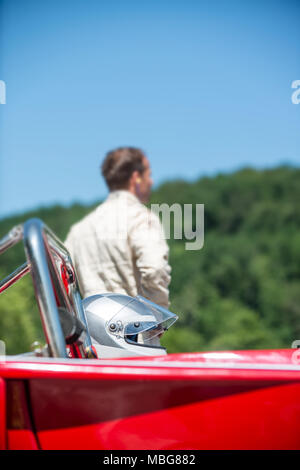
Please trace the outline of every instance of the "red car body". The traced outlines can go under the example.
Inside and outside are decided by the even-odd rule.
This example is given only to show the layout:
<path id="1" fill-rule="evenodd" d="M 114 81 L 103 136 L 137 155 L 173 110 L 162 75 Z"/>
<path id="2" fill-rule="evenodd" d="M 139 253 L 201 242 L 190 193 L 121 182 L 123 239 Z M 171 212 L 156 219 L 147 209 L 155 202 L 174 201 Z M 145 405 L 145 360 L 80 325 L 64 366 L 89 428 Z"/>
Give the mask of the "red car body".
<path id="1" fill-rule="evenodd" d="M 300 449 L 300 370 L 298 350 L 291 350 L 238 351 L 174 354 L 160 357 L 101 360 L 36 358 L 3 361 L 0 365 L 0 449 L 141 449 L 154 450 L 169 449 Z"/>
<path id="2" fill-rule="evenodd" d="M 6 236 L 0 240 L 0 254 L 23 239 L 27 262 L 0 282 L 0 294 L 27 273 L 31 274 L 46 340 L 45 348 L 35 348 L 32 353 L 15 356 L 0 356 L 0 449 L 143 449 L 150 450 L 237 449 L 300 449 L 300 349 L 253 351 L 236 351 L 172 354 L 154 357 L 141 357 L 118 359 L 89 359 L 95 356 L 72 261 L 66 249 L 53 233 L 38 219 L 31 219 L 22 226 L 17 226 Z M 67 330 L 64 326 L 66 320 L 71 329 Z"/>

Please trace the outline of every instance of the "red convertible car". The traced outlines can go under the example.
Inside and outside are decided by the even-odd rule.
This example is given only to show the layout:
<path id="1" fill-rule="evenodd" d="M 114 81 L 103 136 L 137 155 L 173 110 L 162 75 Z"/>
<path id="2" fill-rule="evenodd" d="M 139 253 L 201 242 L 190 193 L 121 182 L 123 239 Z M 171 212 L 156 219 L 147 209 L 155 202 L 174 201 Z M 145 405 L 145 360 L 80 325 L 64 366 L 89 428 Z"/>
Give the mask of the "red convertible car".
<path id="1" fill-rule="evenodd" d="M 38 219 L 30 219 L 21 226 L 16 227 L 0 240 L 0 253 L 23 240 L 27 262 L 0 282 L 1 293 L 27 273 L 31 275 L 45 335 L 45 346 L 37 344 L 33 351 L 19 355 L 0 357 L 0 449 L 144 449 L 148 450 L 203 449 L 300 449 L 300 354 L 298 349 L 238 351 L 168 354 L 160 346 L 159 337 L 176 319 L 175 315 L 141 297 L 132 298 L 115 294 L 94 296 L 82 301 L 73 264 L 68 252 L 58 238 Z"/>

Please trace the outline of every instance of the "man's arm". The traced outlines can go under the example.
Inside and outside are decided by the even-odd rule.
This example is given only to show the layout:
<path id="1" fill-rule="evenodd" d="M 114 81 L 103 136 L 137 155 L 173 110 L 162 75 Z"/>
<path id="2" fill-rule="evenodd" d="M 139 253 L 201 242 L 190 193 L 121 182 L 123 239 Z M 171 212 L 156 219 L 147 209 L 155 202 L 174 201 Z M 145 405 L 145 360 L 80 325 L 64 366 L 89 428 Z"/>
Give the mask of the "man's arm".
<path id="1" fill-rule="evenodd" d="M 137 270 L 139 274 L 142 291 L 142 295 L 152 301 L 166 308 L 169 306 L 169 293 L 168 286 L 171 280 L 170 274 L 171 268 L 168 263 L 168 257 L 169 249 L 164 237 L 163 230 L 158 216 L 150 211 L 145 209 L 138 214 L 134 221 L 129 234 L 129 240 Z"/>

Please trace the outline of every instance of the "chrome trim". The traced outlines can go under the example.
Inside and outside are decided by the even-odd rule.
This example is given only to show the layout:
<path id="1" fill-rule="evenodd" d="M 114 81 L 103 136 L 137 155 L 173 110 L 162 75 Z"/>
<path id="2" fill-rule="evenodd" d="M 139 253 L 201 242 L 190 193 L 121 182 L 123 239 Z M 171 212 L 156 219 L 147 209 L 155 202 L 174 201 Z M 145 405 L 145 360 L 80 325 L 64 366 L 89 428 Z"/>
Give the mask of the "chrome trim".
<path id="1" fill-rule="evenodd" d="M 62 331 L 54 289 L 56 290 L 56 294 L 70 312 L 81 320 L 86 328 L 84 344 L 77 344 L 83 356 L 86 348 L 92 345 L 87 322 L 83 307 L 75 270 L 69 253 L 61 241 L 56 236 L 40 219 L 34 218 L 27 221 L 22 225 L 16 226 L 5 236 L 0 241 L 0 254 L 10 248 L 23 239 L 27 262 L 22 265 L 0 282 L 0 294 L 30 271 L 32 278 L 36 297 L 41 317 L 42 324 L 47 342 L 53 357 L 67 358 L 65 339 Z M 69 293 L 67 293 L 62 281 L 61 272 L 62 267 L 66 268 Z"/>
<path id="2" fill-rule="evenodd" d="M 77 280 L 77 276 L 75 270 L 71 257 L 67 249 L 59 239 L 48 227 L 44 225 L 45 233 L 46 233 L 50 248 L 52 253 L 56 254 L 61 260 L 67 270 L 69 275 L 69 279 L 68 286 L 70 292 L 68 296 L 63 288 L 63 292 L 65 299 L 66 305 L 72 304 L 70 309 L 79 319 L 86 327 L 86 338 L 84 342 L 84 348 L 90 347 L 92 344 L 91 338 L 89 334 L 88 325 L 85 313 L 83 308 L 82 301 Z M 57 272 L 58 278 L 61 275 Z"/>
<path id="3" fill-rule="evenodd" d="M 2 292 L 12 285 L 27 274 L 30 270 L 26 261 L 25 263 L 16 269 L 16 270 L 1 281 L 0 282 L 0 293 Z"/>
<path id="4" fill-rule="evenodd" d="M 43 234 L 43 223 L 38 219 L 31 219 L 25 223 L 23 233 L 25 251 L 28 262 L 31 266 L 30 271 L 32 278 L 36 297 L 41 316 L 43 327 L 47 342 L 50 346 L 51 352 L 54 357 L 67 357 L 66 346 L 64 337 L 59 318 L 58 310 L 51 280 Z"/>
<path id="5" fill-rule="evenodd" d="M 0 255 L 4 252 L 9 248 L 13 246 L 17 243 L 22 240 L 23 236 L 23 229 L 22 225 L 18 225 L 14 227 L 13 227 L 8 234 L 1 239 L 0 240 Z"/>

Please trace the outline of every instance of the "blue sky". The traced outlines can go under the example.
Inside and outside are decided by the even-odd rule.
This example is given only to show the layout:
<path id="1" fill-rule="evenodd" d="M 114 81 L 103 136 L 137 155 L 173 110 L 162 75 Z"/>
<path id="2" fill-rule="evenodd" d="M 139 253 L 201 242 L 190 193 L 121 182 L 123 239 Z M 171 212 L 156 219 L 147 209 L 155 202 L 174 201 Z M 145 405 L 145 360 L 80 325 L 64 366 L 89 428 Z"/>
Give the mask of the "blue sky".
<path id="1" fill-rule="evenodd" d="M 244 166 L 269 167 L 285 162 L 300 166 L 300 105 L 291 104 L 291 82 L 300 78 L 300 1 L 190 1 L 170 1 L 18 0 L 0 0 L 0 79 L 6 82 L 6 105 L 0 105 L 0 217 L 41 206 L 56 203 L 69 204 L 74 201 L 89 203 L 105 196 L 107 191 L 98 169 L 107 150 L 123 145 L 139 146 L 145 150 L 151 162 L 155 183 L 179 177 L 191 179 L 221 171 L 231 171 Z"/>

